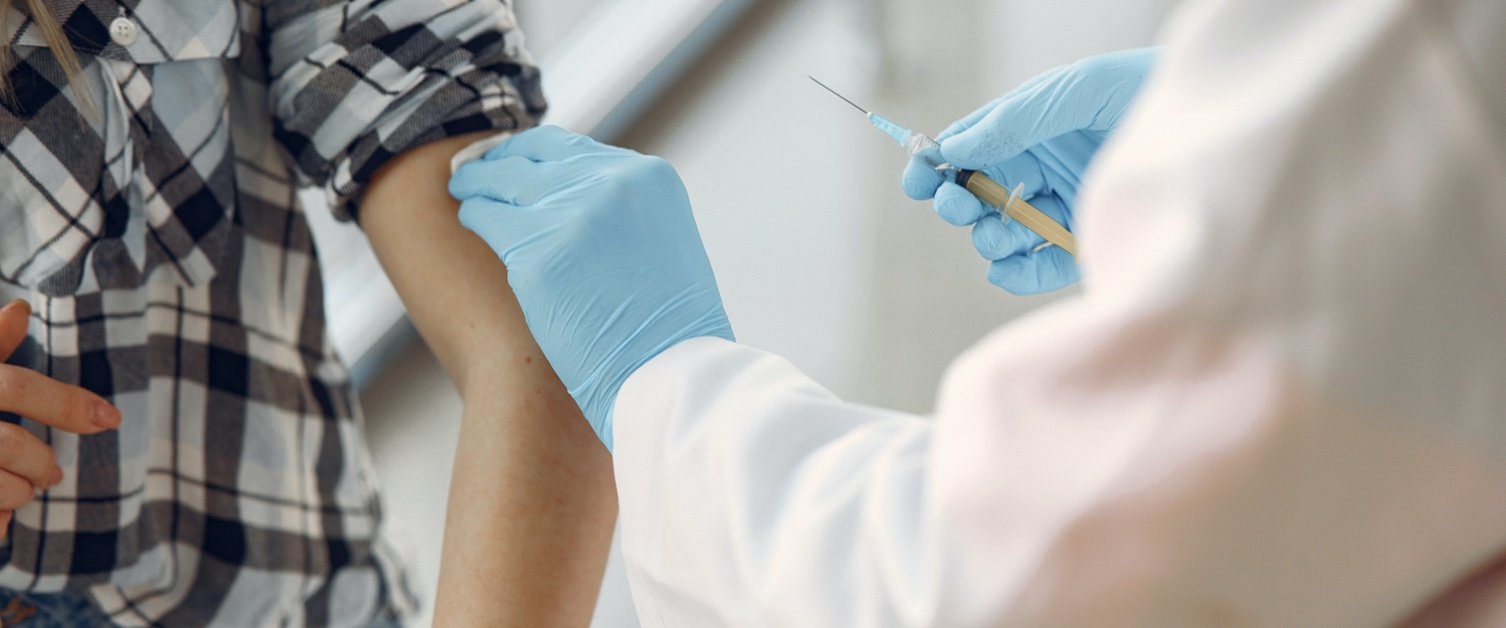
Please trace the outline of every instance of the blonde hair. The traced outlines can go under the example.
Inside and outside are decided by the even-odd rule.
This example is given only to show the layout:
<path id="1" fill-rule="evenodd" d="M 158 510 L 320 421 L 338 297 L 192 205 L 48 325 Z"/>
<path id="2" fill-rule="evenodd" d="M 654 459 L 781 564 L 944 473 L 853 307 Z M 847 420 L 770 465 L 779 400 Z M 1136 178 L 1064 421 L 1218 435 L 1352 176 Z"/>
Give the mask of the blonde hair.
<path id="1" fill-rule="evenodd" d="M 71 84 L 82 72 L 82 66 L 67 37 L 57 16 L 52 11 L 45 0 L 22 0 L 33 21 Z M 0 98 L 9 103 L 15 103 L 15 95 L 9 82 L 9 72 L 15 63 L 14 51 L 10 45 L 0 45 Z M 0 34 L 8 31 L 13 0 L 0 0 Z M 75 96 L 80 99 L 79 105 L 86 111 L 90 108 L 84 92 L 75 90 Z"/>

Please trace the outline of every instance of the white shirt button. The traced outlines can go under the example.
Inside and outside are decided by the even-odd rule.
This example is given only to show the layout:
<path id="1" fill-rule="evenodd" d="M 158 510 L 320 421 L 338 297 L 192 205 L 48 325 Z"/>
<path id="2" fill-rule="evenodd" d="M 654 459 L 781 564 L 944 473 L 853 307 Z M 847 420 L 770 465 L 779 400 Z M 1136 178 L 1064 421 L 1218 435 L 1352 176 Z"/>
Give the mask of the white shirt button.
<path id="1" fill-rule="evenodd" d="M 123 47 L 128 47 L 136 42 L 138 35 L 138 26 L 130 19 L 124 16 L 115 18 L 110 24 L 109 27 L 110 36 L 113 41 Z"/>

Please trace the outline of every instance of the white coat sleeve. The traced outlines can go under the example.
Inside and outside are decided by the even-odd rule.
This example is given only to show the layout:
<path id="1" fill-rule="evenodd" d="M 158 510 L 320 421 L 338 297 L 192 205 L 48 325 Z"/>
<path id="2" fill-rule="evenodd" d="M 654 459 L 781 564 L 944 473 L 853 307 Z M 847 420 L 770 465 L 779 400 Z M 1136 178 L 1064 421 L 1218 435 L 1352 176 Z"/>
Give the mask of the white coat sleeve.
<path id="1" fill-rule="evenodd" d="M 908 614 L 926 616 L 928 602 L 911 594 L 923 593 L 929 565 L 913 562 L 927 557 L 925 551 L 908 551 L 915 538 L 924 535 L 929 515 L 924 469 L 930 450 L 931 422 L 918 417 L 845 403 L 809 380 L 782 358 L 719 339 L 703 338 L 680 343 L 636 372 L 620 394 L 615 416 L 658 424 L 649 429 L 616 430 L 616 461 L 619 485 L 620 511 L 630 580 L 640 615 L 647 625 L 841 625 L 853 618 Z M 853 604 L 830 595 L 837 582 L 854 590 L 889 591 L 884 597 Z"/>
<path id="2" fill-rule="evenodd" d="M 624 550 L 640 616 L 647 626 L 1249 625 L 1253 626 L 1506 625 L 1506 279 L 1506 59 L 1498 54 L 1506 20 L 1497 0 L 1207 0 L 1187 4 L 1167 29 L 1168 54 L 1128 121 L 1091 172 L 1078 210 L 1085 294 L 1001 328 L 956 360 L 942 382 L 934 421 L 843 403 L 775 356 L 719 340 L 688 341 L 656 358 L 627 381 L 615 407 L 615 450 Z"/>

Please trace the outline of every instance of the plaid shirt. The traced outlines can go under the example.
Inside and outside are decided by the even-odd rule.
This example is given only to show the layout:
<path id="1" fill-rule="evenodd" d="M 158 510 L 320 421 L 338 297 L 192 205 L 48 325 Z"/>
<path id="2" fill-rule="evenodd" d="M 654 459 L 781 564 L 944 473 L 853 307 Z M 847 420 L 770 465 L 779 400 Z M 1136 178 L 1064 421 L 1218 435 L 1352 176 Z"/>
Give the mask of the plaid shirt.
<path id="1" fill-rule="evenodd" d="M 70 85 L 31 21 L 18 11 L 7 34 L 18 62 L 8 72 L 15 96 L 0 133 L 0 298 L 28 297 L 36 310 L 29 339 L 10 361 L 100 393 L 124 411 L 120 430 L 81 437 L 10 415 L 55 449 L 67 479 L 17 512 L 0 553 L 0 587 L 36 591 L 79 590 L 122 625 L 357 625 L 412 607 L 406 585 L 387 543 L 354 393 L 325 333 L 321 280 L 308 226 L 295 198 L 298 185 L 322 185 L 339 215 L 353 217 L 364 185 L 388 159 L 423 142 L 464 132 L 530 127 L 545 107 L 507 0 L 50 0 L 84 62 L 83 75 Z M 122 16 L 138 29 L 136 41 L 112 41 L 108 25 Z"/>

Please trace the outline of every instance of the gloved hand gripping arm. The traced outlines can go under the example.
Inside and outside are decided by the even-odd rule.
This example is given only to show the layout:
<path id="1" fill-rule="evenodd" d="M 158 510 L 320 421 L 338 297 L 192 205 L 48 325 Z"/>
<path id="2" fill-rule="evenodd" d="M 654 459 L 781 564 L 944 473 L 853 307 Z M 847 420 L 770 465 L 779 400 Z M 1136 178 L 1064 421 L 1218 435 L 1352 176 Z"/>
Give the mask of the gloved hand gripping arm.
<path id="1" fill-rule="evenodd" d="M 622 383 L 639 367 L 669 347 L 689 338 L 712 336 L 733 340 L 733 334 L 692 214 L 686 190 L 672 167 L 662 159 L 602 144 L 556 127 L 540 127 L 511 137 L 479 160 L 463 165 L 451 180 L 450 193 L 462 202 L 459 218 L 462 224 L 482 237 L 501 257 L 529 327 L 544 354 L 607 447 L 612 448 L 612 409 Z"/>

